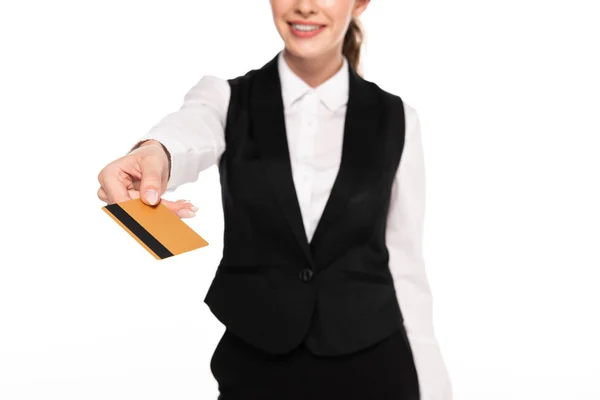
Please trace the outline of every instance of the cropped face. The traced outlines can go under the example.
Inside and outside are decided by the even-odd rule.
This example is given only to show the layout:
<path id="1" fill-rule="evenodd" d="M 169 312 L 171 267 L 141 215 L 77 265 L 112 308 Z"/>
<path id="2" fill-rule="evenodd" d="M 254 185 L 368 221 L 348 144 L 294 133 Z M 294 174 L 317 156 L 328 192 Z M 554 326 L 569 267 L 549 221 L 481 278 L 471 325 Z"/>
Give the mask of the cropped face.
<path id="1" fill-rule="evenodd" d="M 296 57 L 307 58 L 313 58 L 336 52 L 341 52 L 344 37 L 351 20 L 359 17 L 369 4 L 369 0 L 270 0 L 275 25 L 285 44 L 286 49 Z"/>

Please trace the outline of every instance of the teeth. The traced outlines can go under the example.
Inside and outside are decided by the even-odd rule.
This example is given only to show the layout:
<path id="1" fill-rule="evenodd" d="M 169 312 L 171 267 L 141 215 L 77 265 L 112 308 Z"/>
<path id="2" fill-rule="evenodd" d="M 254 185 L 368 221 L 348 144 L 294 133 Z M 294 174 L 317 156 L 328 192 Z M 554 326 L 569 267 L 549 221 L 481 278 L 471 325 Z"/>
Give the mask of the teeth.
<path id="1" fill-rule="evenodd" d="M 301 31 L 308 32 L 316 30 L 320 28 L 320 26 L 316 25 L 308 25 L 292 24 L 292 27 L 297 30 Z"/>

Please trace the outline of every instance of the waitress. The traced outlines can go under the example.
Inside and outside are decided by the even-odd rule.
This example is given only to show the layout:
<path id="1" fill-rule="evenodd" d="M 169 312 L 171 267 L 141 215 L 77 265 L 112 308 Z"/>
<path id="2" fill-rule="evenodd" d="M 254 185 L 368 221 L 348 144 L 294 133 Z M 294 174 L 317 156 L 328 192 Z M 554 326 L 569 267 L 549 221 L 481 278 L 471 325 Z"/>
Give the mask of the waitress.
<path id="1" fill-rule="evenodd" d="M 225 227 L 223 256 L 204 301 L 226 329 L 211 358 L 211 370 L 218 383 L 221 400 L 311 399 L 370 400 L 451 400 L 451 384 L 432 326 L 432 301 L 422 253 L 425 193 L 424 164 L 419 119 L 415 110 L 400 98 L 363 79 L 358 72 L 362 36 L 357 19 L 367 7 L 370 0 L 270 0 L 275 24 L 284 42 L 284 49 L 263 66 L 229 81 L 207 75 L 188 91 L 181 109 L 166 116 L 137 143 L 129 154 L 107 165 L 100 174 L 99 198 L 109 204 L 141 196 L 148 205 L 161 201 L 182 217 L 191 217 L 197 209 L 190 202 L 160 200 L 164 191 L 197 180 L 198 174 L 215 163 L 219 167 Z"/>

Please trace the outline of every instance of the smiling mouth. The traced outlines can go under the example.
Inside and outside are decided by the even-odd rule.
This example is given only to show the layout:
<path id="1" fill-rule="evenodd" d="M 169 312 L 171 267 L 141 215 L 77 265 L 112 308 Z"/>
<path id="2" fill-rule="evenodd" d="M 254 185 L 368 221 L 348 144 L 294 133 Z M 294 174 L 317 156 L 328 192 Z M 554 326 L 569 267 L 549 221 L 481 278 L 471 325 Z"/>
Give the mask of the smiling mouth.
<path id="1" fill-rule="evenodd" d="M 327 26 L 323 25 L 297 21 L 288 22 L 292 32 L 296 37 L 303 38 L 311 38 L 317 35 Z"/>
<path id="2" fill-rule="evenodd" d="M 323 26 L 325 25 L 311 24 L 307 24 L 289 23 L 290 26 L 294 29 L 303 32 L 312 32 L 325 27 Z"/>

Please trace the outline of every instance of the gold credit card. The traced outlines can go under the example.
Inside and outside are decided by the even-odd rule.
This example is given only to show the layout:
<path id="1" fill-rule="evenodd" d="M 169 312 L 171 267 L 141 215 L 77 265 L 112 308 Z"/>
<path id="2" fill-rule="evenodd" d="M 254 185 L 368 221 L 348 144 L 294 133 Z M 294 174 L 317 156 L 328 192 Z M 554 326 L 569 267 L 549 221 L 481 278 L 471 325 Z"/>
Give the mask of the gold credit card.
<path id="1" fill-rule="evenodd" d="M 206 246 L 209 244 L 174 213 L 161 203 L 156 206 L 151 206 L 144 203 L 139 198 L 101 207 L 105 212 L 157 259 L 163 259 Z"/>

